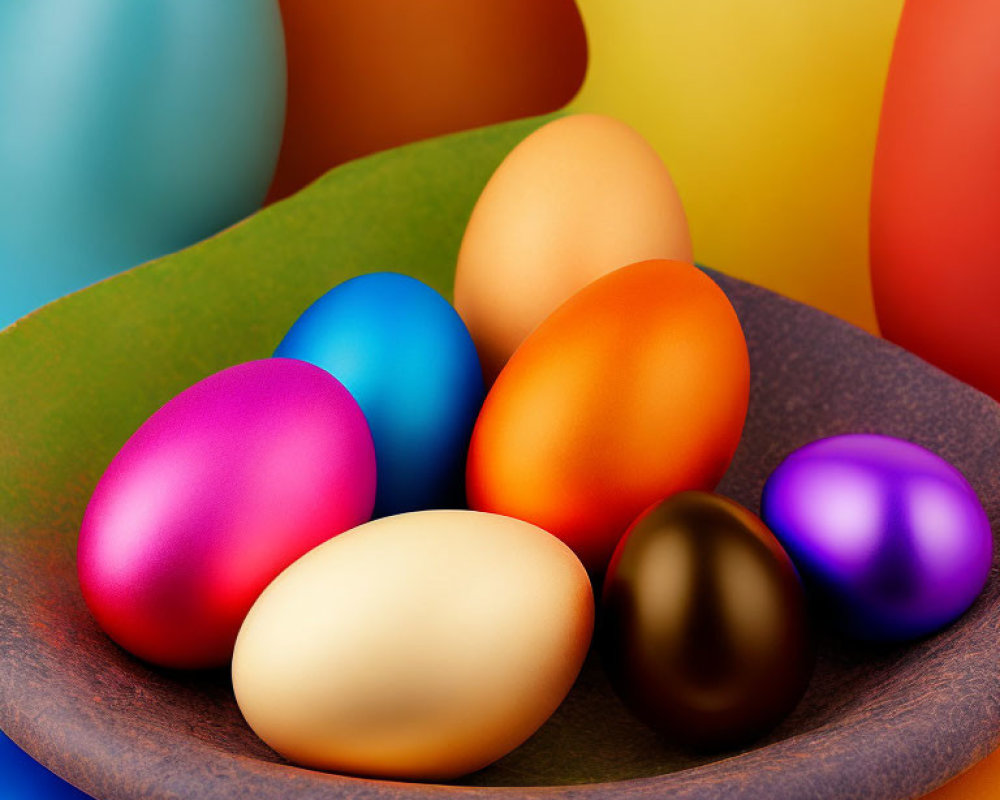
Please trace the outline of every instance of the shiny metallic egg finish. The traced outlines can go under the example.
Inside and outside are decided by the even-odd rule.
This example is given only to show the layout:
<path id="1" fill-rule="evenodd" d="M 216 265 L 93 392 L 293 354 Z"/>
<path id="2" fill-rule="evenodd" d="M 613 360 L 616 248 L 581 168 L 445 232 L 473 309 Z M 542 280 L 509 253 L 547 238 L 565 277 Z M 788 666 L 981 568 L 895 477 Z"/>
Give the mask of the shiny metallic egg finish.
<path id="1" fill-rule="evenodd" d="M 205 669 L 227 665 L 243 619 L 262 591 L 283 569 L 317 545 L 370 519 L 376 491 L 376 459 L 372 438 L 361 409 L 341 383 L 320 368 L 295 359 L 273 358 L 238 364 L 207 377 L 175 396 L 143 423 L 118 452 L 96 486 L 83 519 L 77 549 L 77 565 L 82 595 L 99 626 L 118 644 L 141 659 L 170 669 Z"/>
<path id="2" fill-rule="evenodd" d="M 804 592 L 793 564 L 758 517 L 732 501 L 710 493 L 694 491 L 677 494 L 651 508 L 636 521 L 619 543 L 604 582 L 600 637 L 605 666 L 618 693 L 636 715 L 679 745 L 703 751 L 740 746 L 767 732 L 794 708 L 807 687 L 814 660 Z"/>
<path id="3" fill-rule="evenodd" d="M 931 451 L 910 442 L 883 435 L 853 434 L 823 438 L 796 450 L 781 463 L 764 486 L 761 515 L 785 547 L 803 576 L 806 586 L 834 626 L 851 636 L 872 641 L 901 641 L 926 635 L 952 622 L 969 608 L 986 584 L 992 562 L 993 540 L 989 520 L 974 490 L 957 469 Z"/>
<path id="4" fill-rule="evenodd" d="M 482 373 L 474 343 L 460 317 L 444 297 L 422 281 L 396 272 L 379 272 L 356 276 L 334 287 L 303 312 L 279 345 L 274 355 L 306 361 L 326 370 L 345 386 L 364 412 L 374 443 L 377 464 L 376 517 L 425 509 L 462 506 L 465 459 L 471 433 L 484 396 Z"/>

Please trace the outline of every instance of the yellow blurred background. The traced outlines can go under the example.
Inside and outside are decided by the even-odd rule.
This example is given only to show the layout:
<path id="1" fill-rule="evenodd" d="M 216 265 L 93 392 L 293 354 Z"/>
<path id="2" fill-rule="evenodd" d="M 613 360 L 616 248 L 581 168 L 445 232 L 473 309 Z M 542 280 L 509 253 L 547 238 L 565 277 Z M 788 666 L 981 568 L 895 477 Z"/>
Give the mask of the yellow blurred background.
<path id="1" fill-rule="evenodd" d="M 584 86 L 569 110 L 605 112 L 627 121 L 655 145 L 675 180 L 689 216 L 696 260 L 835 314 L 873 332 L 877 331 L 868 274 L 868 219 L 870 180 L 881 98 L 902 0 L 838 0 L 834 2 L 771 0 L 578 0 L 588 37 L 589 64 Z"/>

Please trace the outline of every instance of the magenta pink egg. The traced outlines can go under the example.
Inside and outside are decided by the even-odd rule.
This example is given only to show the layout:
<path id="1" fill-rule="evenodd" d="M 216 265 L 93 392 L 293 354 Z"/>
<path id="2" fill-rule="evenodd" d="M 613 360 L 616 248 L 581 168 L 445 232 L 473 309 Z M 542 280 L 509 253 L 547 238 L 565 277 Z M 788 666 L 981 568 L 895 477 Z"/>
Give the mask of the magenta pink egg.
<path id="1" fill-rule="evenodd" d="M 288 565 L 321 542 L 370 519 L 375 498 L 376 470 L 372 439 L 362 411 L 342 384 L 322 369 L 301 361 L 277 358 L 246 363 L 218 372 L 184 391 L 152 415 L 123 446 L 98 483 L 85 514 L 78 546 L 78 570 L 84 597 L 98 623 L 118 644 L 144 660 L 176 669 L 224 666 L 230 659 L 240 625 L 259 593 Z"/>

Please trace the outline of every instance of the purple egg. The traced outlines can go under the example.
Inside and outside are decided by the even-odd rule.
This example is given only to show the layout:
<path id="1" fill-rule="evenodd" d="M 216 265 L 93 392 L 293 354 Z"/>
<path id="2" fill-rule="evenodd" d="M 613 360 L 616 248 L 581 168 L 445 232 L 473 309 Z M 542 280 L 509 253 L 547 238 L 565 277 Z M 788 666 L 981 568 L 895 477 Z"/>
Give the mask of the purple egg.
<path id="1" fill-rule="evenodd" d="M 969 608 L 986 583 L 992 562 L 993 542 L 989 520 L 972 487 L 958 470 L 935 454 L 915 444 L 883 435 L 858 434 L 837 436 L 813 442 L 791 453 L 770 476 L 763 490 L 762 517 L 790 555 L 810 590 L 835 624 L 846 633 L 867 640 L 896 641 L 922 636 L 948 625 Z"/>
<path id="2" fill-rule="evenodd" d="M 173 668 L 200 668 L 228 664 L 241 623 L 260 593 L 278 574 L 307 551 L 347 529 L 367 521 L 373 509 L 376 479 L 374 445 L 361 409 L 342 384 L 321 368 L 293 359 L 270 359 L 238 365 L 214 374 L 181 393 L 152 415 L 122 447 L 97 485 L 85 514 L 78 545 L 78 571 L 84 598 L 100 626 L 123 647 L 144 660 Z"/>

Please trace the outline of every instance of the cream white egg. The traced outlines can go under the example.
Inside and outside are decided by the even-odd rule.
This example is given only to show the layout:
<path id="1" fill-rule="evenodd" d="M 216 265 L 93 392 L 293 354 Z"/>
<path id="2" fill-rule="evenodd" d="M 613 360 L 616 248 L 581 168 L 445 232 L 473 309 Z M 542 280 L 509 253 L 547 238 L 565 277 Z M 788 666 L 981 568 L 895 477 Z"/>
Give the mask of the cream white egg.
<path id="1" fill-rule="evenodd" d="M 444 780 L 475 771 L 513 750 L 535 732 L 561 703 L 576 678 L 592 638 L 594 611 L 592 591 L 585 569 L 567 546 L 538 527 L 512 518 L 470 511 L 436 510 L 382 518 L 347 532 L 312 550 L 283 572 L 263 593 L 248 615 L 238 637 L 233 664 L 233 681 L 238 704 L 251 728 L 272 748 L 298 765 L 345 773 L 417 780 Z"/>

